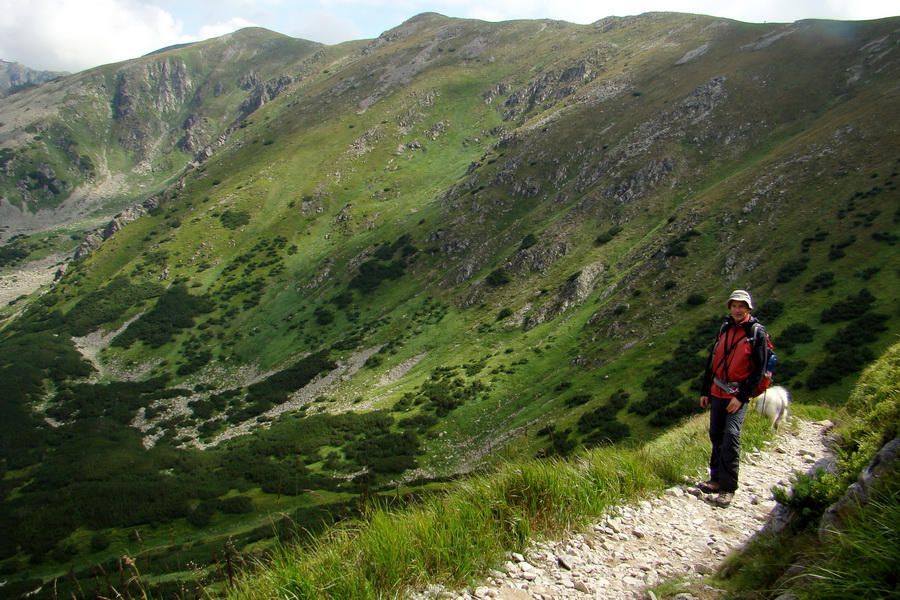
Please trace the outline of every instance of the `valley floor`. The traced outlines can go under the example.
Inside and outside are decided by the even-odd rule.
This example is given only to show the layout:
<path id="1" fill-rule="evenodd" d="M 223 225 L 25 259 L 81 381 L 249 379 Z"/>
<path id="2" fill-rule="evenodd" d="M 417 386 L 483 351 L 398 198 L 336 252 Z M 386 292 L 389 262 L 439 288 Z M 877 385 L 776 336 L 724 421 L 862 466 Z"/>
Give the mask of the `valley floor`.
<path id="1" fill-rule="evenodd" d="M 716 508 L 704 501 L 700 492 L 690 485 L 669 488 L 662 496 L 643 501 L 636 506 L 619 506 L 590 527 L 563 540 L 534 543 L 524 554 L 512 554 L 502 568 L 477 587 L 465 590 L 450 591 L 433 587 L 411 597 L 415 600 L 431 598 L 521 600 L 632 600 L 652 598 L 647 588 L 669 580 L 693 581 L 706 599 L 720 596 L 703 581 L 705 576 L 714 573 L 729 553 L 740 548 L 754 535 L 781 516 L 771 493 L 772 486 L 789 486 L 794 471 L 808 472 L 819 462 L 830 460 L 824 436 L 831 424 L 805 422 L 794 419 L 764 451 L 745 454 L 741 467 L 741 488 L 728 509 Z M 706 479 L 704 472 L 697 479 Z"/>

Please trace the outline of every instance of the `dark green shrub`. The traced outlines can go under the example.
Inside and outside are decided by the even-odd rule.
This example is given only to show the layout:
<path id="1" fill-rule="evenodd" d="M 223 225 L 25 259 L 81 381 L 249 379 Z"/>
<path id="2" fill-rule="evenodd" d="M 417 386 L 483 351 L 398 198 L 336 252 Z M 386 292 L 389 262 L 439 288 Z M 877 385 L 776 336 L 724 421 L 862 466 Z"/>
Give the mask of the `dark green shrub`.
<path id="1" fill-rule="evenodd" d="M 884 232 L 873 233 L 871 237 L 873 240 L 885 243 L 893 247 L 900 240 L 900 236 L 896 235 L 886 231 Z"/>
<path id="2" fill-rule="evenodd" d="M 603 233 L 598 236 L 595 240 L 594 245 L 601 246 L 609 242 L 624 229 L 619 226 L 613 226 Z"/>
<path id="3" fill-rule="evenodd" d="M 252 512 L 253 508 L 253 503 L 250 497 L 238 495 L 226 498 L 222 500 L 218 503 L 218 509 L 222 512 L 228 514 L 243 514 Z"/>
<path id="4" fill-rule="evenodd" d="M 687 298 L 685 303 L 689 306 L 697 306 L 701 305 L 705 303 L 707 299 L 705 295 L 698 293 L 691 293 Z"/>
<path id="5" fill-rule="evenodd" d="M 786 328 L 779 336 L 772 336 L 773 342 L 778 348 L 786 351 L 790 351 L 797 344 L 812 342 L 814 335 L 814 331 L 812 327 L 803 323 L 793 323 Z"/>
<path id="6" fill-rule="evenodd" d="M 427 413 L 423 413 L 415 416 L 402 419 L 397 424 L 404 429 L 411 428 L 415 428 L 420 431 L 424 431 L 439 423 L 439 419 L 433 415 Z"/>
<path id="7" fill-rule="evenodd" d="M 671 243 L 665 252 L 665 256 L 670 256 L 685 257 L 689 255 L 685 242 L 681 241 L 676 241 Z"/>
<path id="8" fill-rule="evenodd" d="M 213 512 L 207 505 L 201 504 L 187 515 L 187 522 L 197 529 L 201 529 L 206 527 L 210 524 Z"/>
<path id="9" fill-rule="evenodd" d="M 625 408 L 630 397 L 630 394 L 625 390 L 621 388 L 611 395 L 609 399 L 609 405 L 617 411 Z"/>
<path id="10" fill-rule="evenodd" d="M 647 416 L 657 410 L 663 408 L 678 398 L 682 395 L 678 389 L 670 383 L 664 383 L 662 387 L 651 388 L 643 400 L 632 402 L 629 408 L 630 411 L 642 416 Z"/>
<path id="11" fill-rule="evenodd" d="M 632 434 L 628 425 L 617 420 L 609 420 L 603 422 L 583 440 L 586 447 L 593 447 L 613 444 L 627 438 Z"/>
<path id="12" fill-rule="evenodd" d="M 861 348 L 847 348 L 835 354 L 829 356 L 814 368 L 807 380 L 807 388 L 813 391 L 839 383 L 846 375 L 860 371 L 875 358 L 874 353 L 867 347 Z"/>
<path id="13" fill-rule="evenodd" d="M 490 273 L 486 278 L 486 282 L 490 285 L 496 287 L 504 285 L 512 281 L 509 275 L 504 268 L 499 268 Z"/>
<path id="14" fill-rule="evenodd" d="M 776 275 L 776 282 L 781 283 L 786 283 L 790 281 L 808 268 L 809 257 L 802 257 L 802 258 L 785 264 L 780 268 Z"/>
<path id="15" fill-rule="evenodd" d="M 102 533 L 97 533 L 92 536 L 90 544 L 91 551 L 95 552 L 99 552 L 105 550 L 111 543 L 109 537 Z"/>
<path id="16" fill-rule="evenodd" d="M 825 348 L 832 352 L 836 353 L 847 347 L 860 347 L 876 341 L 880 333 L 888 330 L 888 315 L 873 313 L 866 313 L 849 324 L 843 327 L 825 344 Z"/>
<path id="17" fill-rule="evenodd" d="M 572 429 L 567 429 L 560 431 L 551 431 L 549 434 L 551 445 L 546 451 L 546 455 L 556 455 L 565 457 L 572 453 L 578 445 L 578 441 L 571 437 Z"/>
<path id="18" fill-rule="evenodd" d="M 11 265 L 13 265 L 29 256 L 30 252 L 22 247 L 8 245 L 0 248 L 0 267 L 5 267 Z"/>
<path id="19" fill-rule="evenodd" d="M 801 530 L 817 524 L 826 508 L 838 499 L 831 493 L 830 487 L 820 482 L 824 470 L 818 469 L 811 474 L 795 472 L 791 479 L 792 489 L 788 490 L 782 487 L 776 487 L 772 489 L 776 502 L 794 510 L 795 516 L 790 525 Z"/>
<path id="20" fill-rule="evenodd" d="M 530 233 L 523 238 L 518 249 L 523 250 L 529 248 L 533 246 L 538 242 L 537 238 L 534 234 Z"/>
<path id="21" fill-rule="evenodd" d="M 256 406 L 259 414 L 269 409 L 258 410 L 259 408 L 283 403 L 291 393 L 307 385 L 315 376 L 324 371 L 333 369 L 337 366 L 329 357 L 328 351 L 324 350 L 306 357 L 291 366 L 260 381 L 249 386 L 246 401 L 252 406 Z"/>
<path id="22" fill-rule="evenodd" d="M 589 394 L 577 394 L 570 397 L 565 400 L 565 404 L 569 407 L 573 407 L 583 405 L 589 402 L 593 397 Z"/>
<path id="23" fill-rule="evenodd" d="M 819 289 L 826 289 L 835 285 L 835 274 L 829 271 L 828 272 L 824 272 L 817 275 L 810 281 L 806 284 L 805 289 L 806 292 L 812 292 Z"/>
<path id="24" fill-rule="evenodd" d="M 141 304 L 146 300 L 160 296 L 165 288 L 161 285 L 154 283 L 133 283 L 127 276 L 117 276 L 108 285 L 85 297 L 66 314 L 66 328 L 73 336 L 83 336 L 97 329 L 100 325 L 115 321 L 128 310 Z"/>
<path id="25" fill-rule="evenodd" d="M 314 312 L 315 319 L 318 324 L 323 325 L 327 325 L 333 322 L 335 318 L 334 313 L 326 308 L 322 307 L 318 307 Z"/>
<path id="26" fill-rule="evenodd" d="M 577 423 L 577 429 L 581 434 L 586 434 L 599 428 L 605 423 L 616 420 L 617 408 L 607 404 L 582 414 Z"/>
<path id="27" fill-rule="evenodd" d="M 687 244 L 693 238 L 701 235 L 697 230 L 690 229 L 673 240 L 670 243 L 665 253 L 666 256 L 674 256 L 683 257 L 688 256 Z"/>
<path id="28" fill-rule="evenodd" d="M 851 235 L 843 241 L 833 245 L 830 248 L 828 256 L 829 260 L 833 261 L 844 257 L 846 253 L 845 253 L 844 249 L 856 242 L 856 235 Z"/>
<path id="29" fill-rule="evenodd" d="M 667 427 L 675 424 L 685 417 L 702 412 L 702 411 L 696 398 L 681 395 L 677 401 L 669 404 L 657 412 L 649 421 L 650 425 L 656 427 Z"/>
<path id="30" fill-rule="evenodd" d="M 338 294 L 331 299 L 331 302 L 339 309 L 343 309 L 352 303 L 353 299 L 353 295 L 350 293 L 345 291 Z"/>
<path id="31" fill-rule="evenodd" d="M 112 345 L 129 348 L 135 341 L 140 341 L 154 348 L 158 348 L 169 342 L 184 329 L 193 326 L 195 317 L 214 309 L 213 303 L 205 297 L 191 295 L 183 283 L 170 287 L 159 299 L 155 307 L 130 324 L 127 329 L 113 339 Z"/>
<path id="32" fill-rule="evenodd" d="M 396 279 L 403 276 L 406 265 L 406 262 L 401 259 L 395 260 L 387 264 L 383 264 L 375 258 L 360 265 L 358 274 L 350 281 L 349 286 L 358 289 L 364 293 L 374 290 L 382 281 L 390 279 Z"/>
<path id="33" fill-rule="evenodd" d="M 785 306 L 783 302 L 775 299 L 771 299 L 760 303 L 754 312 L 758 319 L 766 325 L 768 325 L 776 320 L 784 311 Z"/>
<path id="34" fill-rule="evenodd" d="M 832 323 L 852 320 L 859 317 L 868 311 L 870 307 L 875 301 L 875 297 L 867 288 L 863 288 L 857 295 L 847 297 L 822 311 L 820 321 L 823 323 Z"/>
<path id="35" fill-rule="evenodd" d="M 250 222 L 251 216 L 249 212 L 245 210 L 236 210 L 228 209 L 219 216 L 220 221 L 224 227 L 234 230 L 242 226 L 246 225 Z"/>
<path id="36" fill-rule="evenodd" d="M 815 236 L 804 238 L 801 243 L 802 252 L 806 253 L 809 249 L 813 243 L 823 241 L 828 237 L 828 232 L 820 231 L 815 234 Z"/>
<path id="37" fill-rule="evenodd" d="M 779 359 L 776 365 L 774 379 L 778 382 L 788 382 L 801 373 L 807 368 L 808 362 L 803 360 Z"/>

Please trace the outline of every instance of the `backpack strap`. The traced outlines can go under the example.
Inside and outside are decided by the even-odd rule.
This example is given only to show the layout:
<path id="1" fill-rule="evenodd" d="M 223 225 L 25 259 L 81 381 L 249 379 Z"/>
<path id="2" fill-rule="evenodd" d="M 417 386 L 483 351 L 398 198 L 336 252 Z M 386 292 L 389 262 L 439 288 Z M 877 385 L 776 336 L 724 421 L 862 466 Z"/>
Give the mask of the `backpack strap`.
<path id="1" fill-rule="evenodd" d="M 715 365 L 712 372 L 714 373 L 727 364 L 728 358 L 744 338 L 737 336 L 730 347 L 726 347 L 719 364 Z M 713 350 L 713 354 L 714 356 L 719 343 L 723 341 L 723 335 L 729 330 L 733 328 L 732 322 L 726 321 L 721 328 L 716 344 Z M 747 334 L 745 328 L 744 330 L 745 337 Z M 727 375 L 727 367 L 725 370 Z"/>

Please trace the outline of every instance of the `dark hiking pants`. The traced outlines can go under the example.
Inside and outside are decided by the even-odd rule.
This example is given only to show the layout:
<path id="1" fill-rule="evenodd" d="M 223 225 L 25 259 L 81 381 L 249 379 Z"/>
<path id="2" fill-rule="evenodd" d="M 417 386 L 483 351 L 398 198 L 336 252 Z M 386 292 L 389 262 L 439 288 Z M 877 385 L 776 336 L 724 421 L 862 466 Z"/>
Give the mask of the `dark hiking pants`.
<path id="1" fill-rule="evenodd" d="M 726 409 L 731 400 L 710 396 L 710 418 L 709 435 L 712 445 L 712 450 L 710 460 L 710 479 L 718 482 L 722 492 L 732 492 L 737 489 L 740 454 L 740 438 L 742 426 L 747 412 L 748 403 L 744 403 L 739 411 L 734 414 L 728 413 Z"/>

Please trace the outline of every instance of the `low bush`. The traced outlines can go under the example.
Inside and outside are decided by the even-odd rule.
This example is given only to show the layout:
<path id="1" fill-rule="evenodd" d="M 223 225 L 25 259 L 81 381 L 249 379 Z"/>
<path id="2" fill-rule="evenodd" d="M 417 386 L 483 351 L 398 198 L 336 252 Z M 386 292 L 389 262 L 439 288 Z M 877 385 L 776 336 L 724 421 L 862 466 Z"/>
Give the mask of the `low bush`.
<path id="1" fill-rule="evenodd" d="M 507 284 L 512 280 L 506 269 L 500 268 L 493 271 L 486 277 L 486 281 L 490 286 L 497 287 Z"/>
<path id="2" fill-rule="evenodd" d="M 604 245 L 612 240 L 616 236 L 623 231 L 623 228 L 619 226 L 613 226 L 603 233 L 598 236 L 595 240 L 595 245 L 600 246 Z"/>
<path id="3" fill-rule="evenodd" d="M 172 286 L 161 295 L 153 308 L 131 323 L 128 328 L 113 339 L 112 345 L 128 348 L 138 340 L 154 348 L 158 348 L 173 340 L 174 336 L 193 325 L 195 318 L 212 310 L 215 305 L 206 297 L 190 295 L 185 284 L 178 284 Z"/>
<path id="4" fill-rule="evenodd" d="M 806 270 L 809 261 L 808 257 L 804 257 L 784 264 L 778 271 L 776 275 L 776 282 L 781 283 L 786 283 L 790 281 L 801 273 Z"/>
<path id="5" fill-rule="evenodd" d="M 820 289 L 826 289 L 832 287 L 836 284 L 834 272 L 828 271 L 817 275 L 804 286 L 805 292 L 813 292 Z"/>
<path id="6" fill-rule="evenodd" d="M 862 288 L 856 295 L 849 296 L 843 300 L 835 303 L 822 311 L 820 319 L 821 323 L 833 323 L 853 320 L 859 317 L 868 311 L 877 298 L 866 288 Z"/>
<path id="7" fill-rule="evenodd" d="M 533 246 L 538 242 L 537 238 L 534 234 L 528 233 L 523 239 L 520 244 L 519 249 L 522 250 L 529 248 Z"/>
<path id="8" fill-rule="evenodd" d="M 686 299 L 686 304 L 689 306 L 700 306 L 706 302 L 706 296 L 702 294 L 698 293 L 691 293 Z"/>
<path id="9" fill-rule="evenodd" d="M 251 219 L 251 216 L 249 212 L 244 210 L 236 210 L 228 209 L 219 216 L 220 221 L 225 228 L 234 230 L 249 223 Z"/>
<path id="10" fill-rule="evenodd" d="M 134 283 L 128 278 L 124 276 L 117 276 L 107 285 L 92 294 L 86 296 L 66 314 L 66 328 L 73 336 L 83 336 L 97 329 L 100 325 L 115 321 L 128 310 L 140 305 L 145 301 L 160 296 L 164 290 L 164 286 L 154 283 Z"/>

